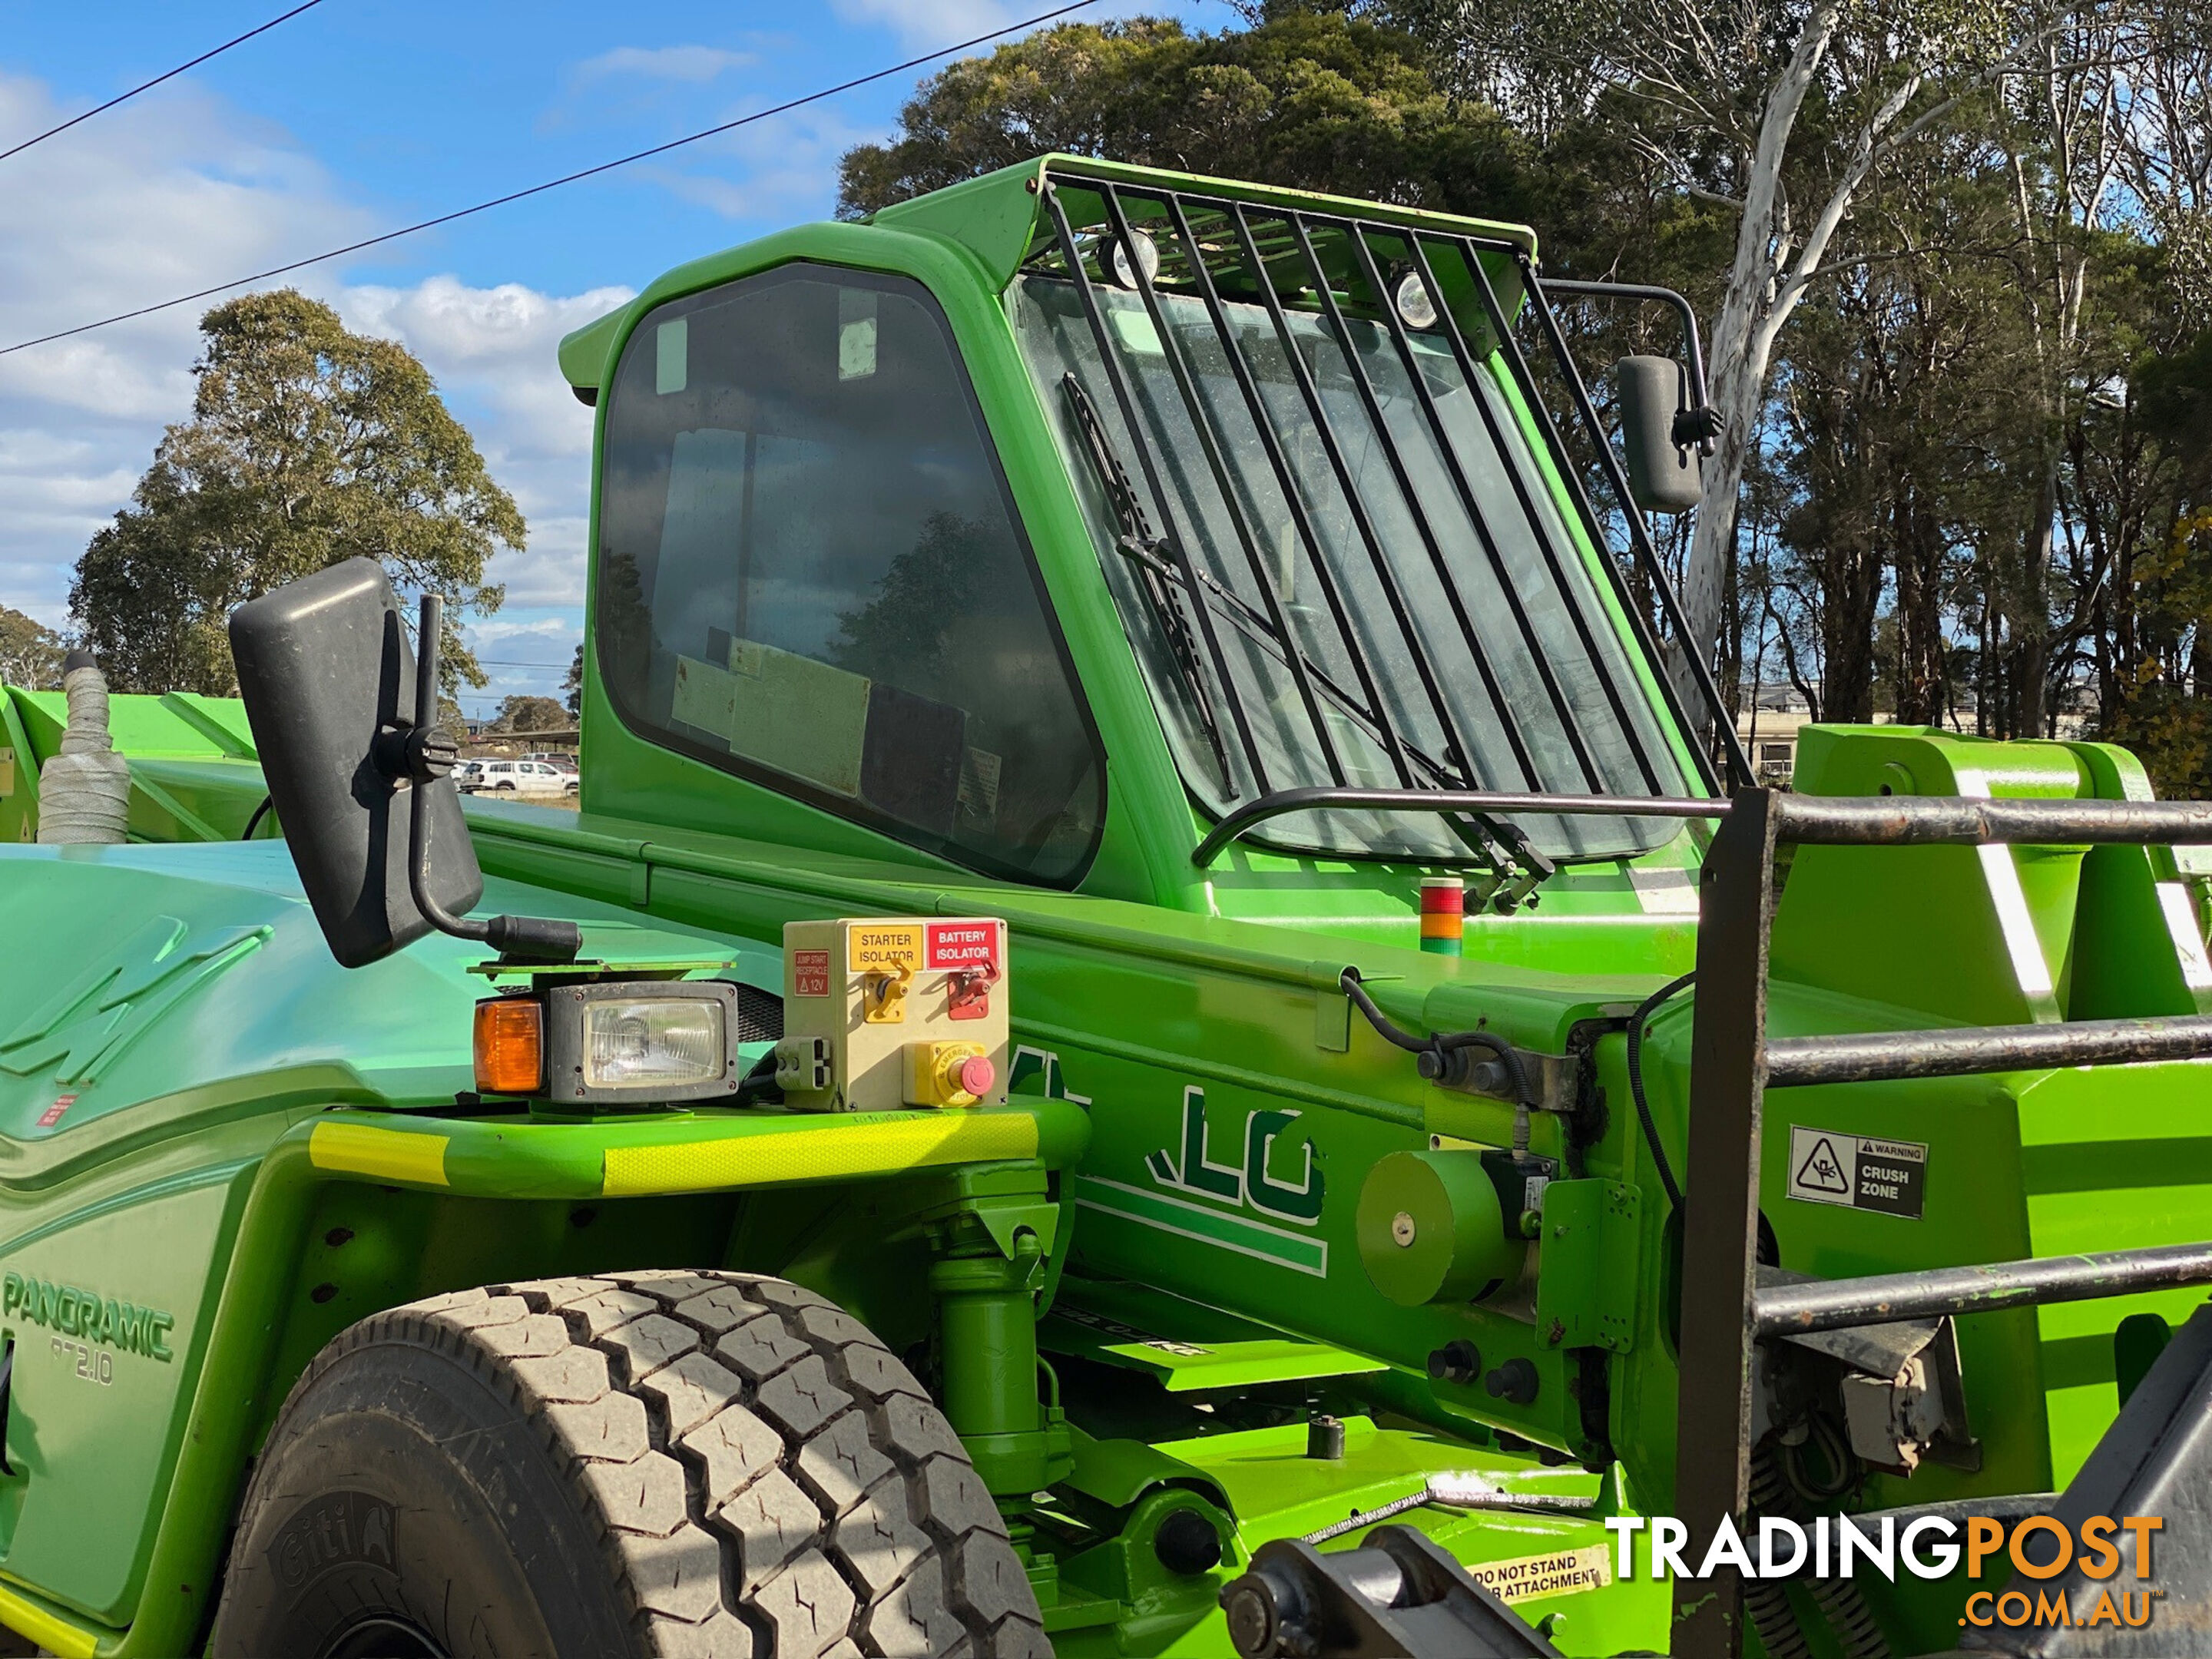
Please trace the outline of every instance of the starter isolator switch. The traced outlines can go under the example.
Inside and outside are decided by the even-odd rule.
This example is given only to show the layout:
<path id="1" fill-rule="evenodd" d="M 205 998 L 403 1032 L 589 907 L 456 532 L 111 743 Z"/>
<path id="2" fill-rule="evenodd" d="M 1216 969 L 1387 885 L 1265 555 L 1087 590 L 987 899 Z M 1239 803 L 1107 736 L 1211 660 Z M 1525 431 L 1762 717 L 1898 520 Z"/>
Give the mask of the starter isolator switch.
<path id="1" fill-rule="evenodd" d="M 893 1111 L 907 1108 L 963 1108 L 1003 1104 L 1010 1065 L 1006 923 L 998 918 L 890 917 L 797 921 L 785 926 L 784 1035 L 777 1050 L 777 1080 L 789 1105 L 801 1110 Z"/>

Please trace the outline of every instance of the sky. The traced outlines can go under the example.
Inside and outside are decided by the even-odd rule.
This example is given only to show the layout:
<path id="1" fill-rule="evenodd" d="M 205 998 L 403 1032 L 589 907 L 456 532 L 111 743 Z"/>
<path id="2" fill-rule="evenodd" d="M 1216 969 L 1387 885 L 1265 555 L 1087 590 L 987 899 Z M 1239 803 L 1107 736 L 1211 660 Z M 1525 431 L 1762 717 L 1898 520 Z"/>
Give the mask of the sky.
<path id="1" fill-rule="evenodd" d="M 130 102 L 0 163 L 0 346 L 207 287 L 761 110 L 1050 9 L 1053 0 L 803 0 L 799 5 L 668 0 L 645 9 L 555 0 L 323 0 L 311 10 Z M 888 137 L 920 69 L 665 156 L 283 279 L 335 306 L 350 328 L 398 339 L 422 358 L 530 524 L 527 548 L 494 561 L 507 603 L 469 631 L 492 683 L 464 703 L 475 715 L 511 693 L 555 693 L 581 630 L 591 418 L 559 378 L 554 354 L 561 336 L 623 302 L 670 265 L 833 210 L 838 157 L 854 143 Z M 166 424 L 189 416 L 198 315 L 210 300 L 0 358 L 0 601 L 64 629 L 71 568 L 91 535 L 126 502 Z M 113 0 L 82 6 L 0 0 L 0 150 L 287 10 L 289 0 Z M 1236 20 L 1224 0 L 1103 0 L 1079 15 L 1170 15 L 1194 29 L 1220 30 Z"/>

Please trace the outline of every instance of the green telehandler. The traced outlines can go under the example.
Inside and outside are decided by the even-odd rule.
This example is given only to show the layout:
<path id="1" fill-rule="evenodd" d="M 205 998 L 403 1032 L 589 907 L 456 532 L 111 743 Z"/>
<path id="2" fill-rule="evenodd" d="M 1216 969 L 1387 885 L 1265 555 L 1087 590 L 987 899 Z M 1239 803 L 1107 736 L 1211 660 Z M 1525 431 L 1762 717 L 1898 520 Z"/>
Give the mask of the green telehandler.
<path id="1" fill-rule="evenodd" d="M 105 696 L 95 666 L 0 702 L 0 1622 L 61 1656 L 1255 1656 L 2198 1651 L 2205 1642 L 2202 1462 L 2212 1238 L 2210 807 L 2160 801 L 2123 750 L 1893 726 L 1808 727 L 1790 793 L 1759 787 L 1709 676 L 1679 696 L 1652 630 L 1677 612 L 1645 517 L 1689 505 L 1712 428 L 1690 307 L 1663 291 L 1546 280 L 1527 228 L 1054 155 L 850 222 L 806 225 L 679 268 L 561 345 L 564 379 L 597 411 L 580 811 L 459 796 L 436 712 L 436 601 L 411 620 L 372 562 L 344 563 L 241 607 L 231 624 L 242 696 Z M 1601 412 L 1554 301 L 1671 307 L 1683 356 L 1626 358 Z M 1846 1531 L 1934 1565 L 1829 1572 Z M 2090 1570 L 2095 1516 L 2122 1518 L 2120 1578 Z M 1815 1537 L 1820 1561 L 1770 1573 L 1769 1531 Z"/>

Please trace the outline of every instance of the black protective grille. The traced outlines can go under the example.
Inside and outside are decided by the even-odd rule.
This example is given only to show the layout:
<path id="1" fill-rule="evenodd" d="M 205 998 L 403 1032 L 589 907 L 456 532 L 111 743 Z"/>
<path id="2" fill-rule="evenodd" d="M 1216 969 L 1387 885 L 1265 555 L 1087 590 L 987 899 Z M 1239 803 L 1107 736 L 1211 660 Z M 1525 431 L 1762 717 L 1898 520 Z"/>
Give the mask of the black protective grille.
<path id="1" fill-rule="evenodd" d="M 1643 688 L 1601 675 L 1603 698 L 1631 752 L 1632 778 L 1601 776 L 1587 720 L 1557 675 L 1528 607 L 1545 606 L 1570 618 L 1592 661 L 1601 654 L 1578 589 L 1526 479 L 1512 474 L 1516 501 L 1545 563 L 1537 589 L 1512 576 L 1389 292 L 1412 275 L 1438 301 L 1427 349 L 1441 339 L 1471 386 L 1495 351 L 1553 456 L 1584 532 L 1602 550 L 1625 525 L 1632 556 L 1677 637 L 1687 637 L 1680 610 L 1527 249 L 1515 241 L 1062 173 L 1047 179 L 1044 232 L 1024 269 L 1070 281 L 1078 293 L 1160 534 L 1153 535 L 1131 479 L 1121 506 L 1121 550 L 1140 567 L 1220 767 L 1224 798 L 1237 798 L 1240 769 L 1261 796 L 1322 779 L 1272 776 L 1224 647 L 1228 629 L 1260 643 L 1285 674 L 1310 722 L 1328 781 L 1340 787 L 1353 781 L 1323 709 L 1379 744 L 1404 791 L 1514 790 L 1666 795 L 1677 766 L 1648 724 L 1630 713 Z M 1546 779 L 1524 728 L 1536 708 L 1499 682 L 1444 553 L 1435 516 L 1391 438 L 1377 390 L 1361 365 L 1347 320 L 1387 328 L 1455 495 L 1492 571 L 1573 765 L 1556 781 Z M 1238 489 L 1190 356 L 1163 308 L 1164 295 L 1200 301 L 1246 409 L 1334 624 L 1343 658 L 1333 673 L 1300 646 L 1261 566 L 1266 538 Z M 1256 605 L 1196 564 L 1174 527 L 1164 462 L 1143 439 L 1136 393 L 1099 297 L 1107 283 L 1138 292 L 1254 577 Z M 1340 488 L 1396 637 L 1364 640 L 1352 620 L 1293 477 L 1285 438 L 1224 305 L 1263 307 L 1281 341 L 1304 413 Z M 1322 320 L 1340 344 L 1373 436 L 1379 434 L 1406 512 L 1444 591 L 1465 654 L 1424 639 L 1374 517 L 1361 509 L 1342 434 L 1292 336 L 1291 317 Z M 1600 516 L 1547 408 L 1515 330 L 1531 320 L 1555 356 L 1622 513 L 1611 522 Z M 1455 676 L 1480 677 L 1511 761 L 1481 776 L 1464 712 L 1447 690 Z M 1662 673 L 1653 676 L 1685 732 L 1712 722 L 1732 772 L 1751 777 L 1711 677 L 1698 664 L 1701 717 L 1690 719 Z M 1418 744 L 1390 717 L 1381 683 L 1384 657 L 1411 665 L 1431 737 Z M 1650 619 L 1616 558 L 1599 561 L 1648 663 L 1662 661 Z M 1477 814 L 1480 828 L 1524 858 L 1528 842 L 1515 829 Z M 1516 443 L 1484 398 L 1474 403 L 1501 451 Z M 1157 270 L 1127 252 L 1135 232 L 1158 251 Z M 1703 785 L 1720 785 L 1699 752 Z"/>
<path id="2" fill-rule="evenodd" d="M 736 1016 L 738 1042 L 742 1044 L 781 1040 L 784 1030 L 782 1000 L 779 996 L 741 982 L 736 988 Z"/>

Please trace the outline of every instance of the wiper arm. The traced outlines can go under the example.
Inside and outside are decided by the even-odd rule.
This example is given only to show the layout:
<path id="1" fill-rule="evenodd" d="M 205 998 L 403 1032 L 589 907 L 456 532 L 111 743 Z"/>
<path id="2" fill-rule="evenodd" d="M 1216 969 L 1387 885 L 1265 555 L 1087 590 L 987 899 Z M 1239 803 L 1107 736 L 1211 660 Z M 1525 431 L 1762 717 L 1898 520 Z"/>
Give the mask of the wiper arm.
<path id="1" fill-rule="evenodd" d="M 1093 469 L 1116 517 L 1118 550 L 1137 568 L 1139 583 L 1170 647 L 1232 798 L 1237 793 L 1181 596 L 1189 591 L 1182 572 L 1164 551 L 1169 541 L 1152 534 L 1143 506 L 1087 395 L 1072 371 L 1061 381 Z M 1223 615 L 1287 666 L 1293 656 L 1318 690 L 1376 741 L 1395 745 L 1440 788 L 1474 787 L 1477 782 L 1465 763 L 1458 777 L 1396 730 L 1381 708 L 1368 709 L 1292 641 L 1282 637 L 1269 617 L 1229 586 L 1191 565 L 1202 592 L 1190 595 L 1194 604 L 1215 599 Z M 1517 825 L 1480 812 L 1449 815 L 1448 823 L 1475 826 L 1471 848 L 1492 863 L 1498 884 L 1508 890 L 1501 902 L 1516 906 L 1557 869 L 1556 864 L 1535 848 Z"/>
<path id="2" fill-rule="evenodd" d="M 1089 399 L 1073 372 L 1068 372 L 1062 383 L 1091 465 L 1116 517 L 1117 548 L 1139 568 L 1139 584 L 1159 626 L 1220 771 L 1225 795 L 1233 799 L 1238 793 L 1218 715 L 1193 635 L 1193 627 L 1176 595 L 1183 584 L 1174 578 L 1173 566 L 1159 551 L 1169 544 L 1165 538 L 1153 536 L 1141 503 Z M 1224 687 L 1225 694 L 1234 696 L 1234 688 Z"/>

